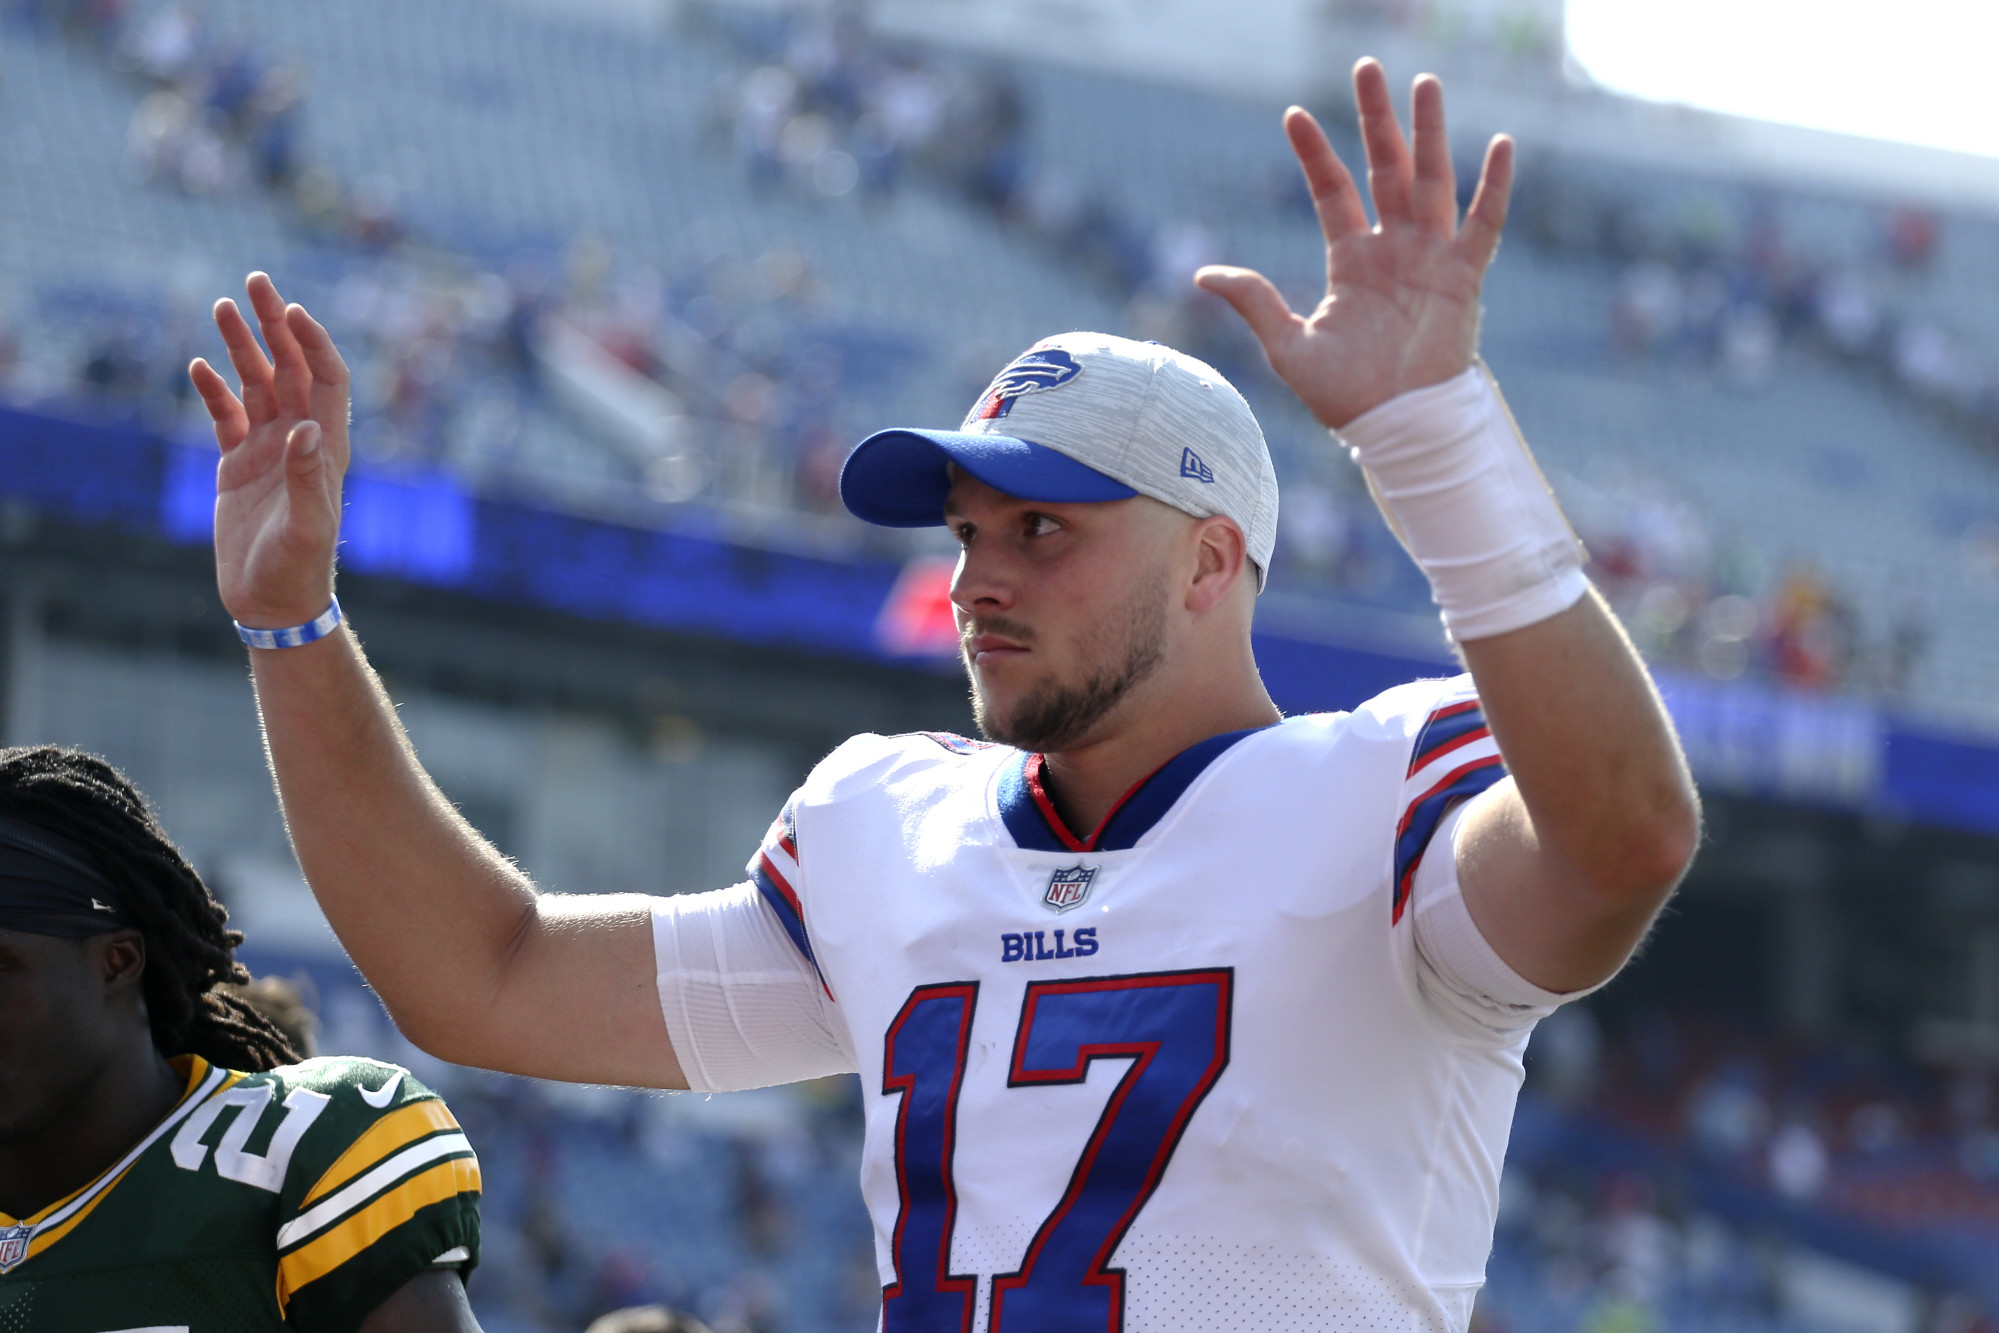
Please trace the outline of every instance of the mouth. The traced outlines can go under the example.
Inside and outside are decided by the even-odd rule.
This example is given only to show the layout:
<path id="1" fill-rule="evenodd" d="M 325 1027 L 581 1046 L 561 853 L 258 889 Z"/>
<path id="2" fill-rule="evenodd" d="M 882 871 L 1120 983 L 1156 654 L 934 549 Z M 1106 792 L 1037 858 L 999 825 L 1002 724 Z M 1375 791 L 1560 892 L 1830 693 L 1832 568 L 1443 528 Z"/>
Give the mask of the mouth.
<path id="1" fill-rule="evenodd" d="M 964 649 L 968 660 L 975 666 L 984 667 L 1025 654 L 1029 651 L 1024 645 L 998 635 L 988 633 L 971 636 L 965 640 Z"/>

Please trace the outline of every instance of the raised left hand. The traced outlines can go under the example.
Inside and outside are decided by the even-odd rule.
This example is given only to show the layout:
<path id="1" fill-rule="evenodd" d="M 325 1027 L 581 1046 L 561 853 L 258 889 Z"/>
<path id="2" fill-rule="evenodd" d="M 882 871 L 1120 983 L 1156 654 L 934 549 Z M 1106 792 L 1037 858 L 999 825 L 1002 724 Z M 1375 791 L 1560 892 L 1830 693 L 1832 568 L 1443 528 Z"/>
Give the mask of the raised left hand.
<path id="1" fill-rule="evenodd" d="M 1457 215 L 1455 177 L 1445 130 L 1441 84 L 1432 74 L 1419 76 L 1412 91 L 1413 149 L 1402 133 L 1381 65 L 1370 57 L 1357 64 L 1353 80 L 1378 224 L 1370 229 L 1354 180 L 1311 114 L 1295 106 L 1287 112 L 1283 124 L 1311 192 L 1326 243 L 1327 293 L 1308 317 L 1293 312 L 1269 279 L 1251 269 L 1207 266 L 1194 275 L 1197 285 L 1226 299 L 1255 333 L 1275 371 L 1324 424 L 1334 430 L 1402 392 L 1443 382 L 1465 371 L 1476 353 L 1482 280 L 1501 238 L 1512 182 L 1512 141 L 1497 135 L 1487 149 L 1478 189 L 1461 225 Z"/>

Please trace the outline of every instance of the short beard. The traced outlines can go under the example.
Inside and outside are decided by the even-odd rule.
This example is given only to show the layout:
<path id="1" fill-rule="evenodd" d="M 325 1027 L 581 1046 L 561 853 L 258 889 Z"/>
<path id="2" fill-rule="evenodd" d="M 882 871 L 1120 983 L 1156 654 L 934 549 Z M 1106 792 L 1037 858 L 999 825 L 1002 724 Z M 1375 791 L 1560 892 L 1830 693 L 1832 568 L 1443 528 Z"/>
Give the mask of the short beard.
<path id="1" fill-rule="evenodd" d="M 976 671 L 970 673 L 973 714 L 980 733 L 990 740 L 1025 751 L 1058 752 L 1079 744 L 1141 683 L 1157 670 L 1165 659 L 1165 598 L 1163 586 L 1137 599 L 1121 626 L 1110 628 L 1089 646 L 1103 648 L 1086 679 L 1077 684 L 1051 683 L 1029 692 L 1006 717 L 996 716 L 979 689 Z M 1008 632 L 1010 627 L 997 617 L 967 631 Z M 1111 637 L 1121 627 L 1122 636 Z"/>

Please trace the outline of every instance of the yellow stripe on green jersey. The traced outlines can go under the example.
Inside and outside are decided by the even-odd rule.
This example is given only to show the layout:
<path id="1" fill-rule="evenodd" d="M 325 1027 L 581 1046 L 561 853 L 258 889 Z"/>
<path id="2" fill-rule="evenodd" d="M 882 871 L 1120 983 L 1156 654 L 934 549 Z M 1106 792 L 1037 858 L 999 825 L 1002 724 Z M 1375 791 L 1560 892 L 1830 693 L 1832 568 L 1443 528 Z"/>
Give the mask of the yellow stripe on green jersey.
<path id="1" fill-rule="evenodd" d="M 321 1202 L 308 1208 L 279 1229 L 276 1240 L 280 1251 L 296 1246 L 368 1201 L 417 1168 L 447 1156 L 472 1154 L 471 1146 L 462 1133 L 450 1133 L 425 1139 L 380 1163 Z"/>
<path id="2" fill-rule="evenodd" d="M 481 1191 L 481 1177 L 476 1159 L 468 1155 L 451 1158 L 405 1179 L 317 1237 L 280 1257 L 276 1290 L 280 1309 L 287 1308 L 294 1292 L 333 1271 L 410 1219 L 423 1207 Z"/>
<path id="3" fill-rule="evenodd" d="M 348 1148 L 308 1191 L 302 1203 L 308 1205 L 401 1148 L 437 1131 L 459 1129 L 459 1125 L 441 1099 L 429 1099 L 401 1107 L 377 1122 Z"/>

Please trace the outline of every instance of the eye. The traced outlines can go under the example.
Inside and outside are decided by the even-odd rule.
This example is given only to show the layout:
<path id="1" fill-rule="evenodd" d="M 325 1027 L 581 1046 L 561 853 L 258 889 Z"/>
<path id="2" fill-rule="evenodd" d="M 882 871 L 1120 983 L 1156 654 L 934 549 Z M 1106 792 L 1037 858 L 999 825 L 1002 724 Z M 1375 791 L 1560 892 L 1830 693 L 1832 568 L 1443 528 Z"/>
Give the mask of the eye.
<path id="1" fill-rule="evenodd" d="M 1045 536 L 1061 529 L 1061 524 L 1052 516 L 1044 513 L 1030 512 L 1024 517 L 1024 531 L 1026 536 L 1031 537 Z"/>
<path id="2" fill-rule="evenodd" d="M 976 530 L 974 525 L 968 522 L 962 522 L 952 526 L 953 536 L 957 539 L 962 547 L 969 547 Z"/>

